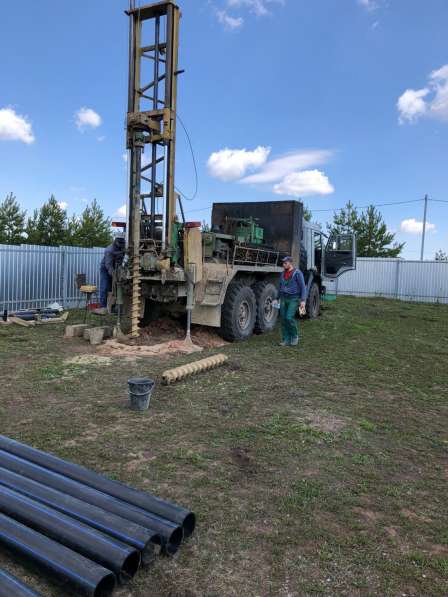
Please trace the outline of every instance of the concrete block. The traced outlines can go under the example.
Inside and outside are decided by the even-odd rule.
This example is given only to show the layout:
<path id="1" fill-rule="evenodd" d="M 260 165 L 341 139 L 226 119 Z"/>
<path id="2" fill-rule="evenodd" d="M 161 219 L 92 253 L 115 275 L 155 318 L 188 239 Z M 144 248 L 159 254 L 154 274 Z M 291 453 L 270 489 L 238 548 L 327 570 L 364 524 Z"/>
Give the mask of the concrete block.
<path id="1" fill-rule="evenodd" d="M 90 343 L 92 345 L 98 345 L 102 343 L 104 338 L 104 328 L 100 327 L 96 327 L 98 328 L 92 328 L 88 331 L 90 331 L 89 337 Z"/>
<path id="2" fill-rule="evenodd" d="M 87 324 L 76 324 L 72 325 L 67 325 L 65 329 L 65 334 L 63 335 L 67 338 L 82 337 L 85 329 L 89 327 L 88 326 Z"/>
<path id="3" fill-rule="evenodd" d="M 109 338 L 113 336 L 113 327 L 111 326 L 101 326 L 97 327 L 89 328 L 84 329 L 83 334 L 85 340 L 90 341 L 92 333 L 97 334 L 96 330 L 100 330 L 99 329 L 103 330 L 103 337 L 104 339 Z"/>

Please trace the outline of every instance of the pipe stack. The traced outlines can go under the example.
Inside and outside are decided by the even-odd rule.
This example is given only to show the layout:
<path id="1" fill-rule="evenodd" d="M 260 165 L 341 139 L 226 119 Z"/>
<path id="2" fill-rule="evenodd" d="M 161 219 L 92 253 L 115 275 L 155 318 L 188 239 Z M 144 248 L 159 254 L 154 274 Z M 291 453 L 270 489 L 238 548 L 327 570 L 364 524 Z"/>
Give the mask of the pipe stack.
<path id="1" fill-rule="evenodd" d="M 193 533 L 195 526 L 195 515 L 191 511 L 105 477 L 85 468 L 6 437 L 0 435 L 0 543 L 19 555 L 32 561 L 52 577 L 58 578 L 76 593 L 92 597 L 106 597 L 111 595 L 117 583 L 122 584 L 130 580 L 137 572 L 140 565 L 149 565 L 158 553 L 172 555 L 177 551 L 182 541 Z M 0 596 L 4 587 L 16 582 L 25 595 L 38 595 L 19 581 L 0 571 Z"/>

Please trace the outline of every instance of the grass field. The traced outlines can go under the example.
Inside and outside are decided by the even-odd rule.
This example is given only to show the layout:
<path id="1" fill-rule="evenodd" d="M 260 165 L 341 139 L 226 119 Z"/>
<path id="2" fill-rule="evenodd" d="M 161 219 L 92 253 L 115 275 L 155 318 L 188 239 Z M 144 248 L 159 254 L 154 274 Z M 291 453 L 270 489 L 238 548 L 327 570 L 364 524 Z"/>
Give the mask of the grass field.
<path id="1" fill-rule="evenodd" d="M 152 569 L 143 572 L 119 595 L 176 597 L 344 595 L 448 596 L 448 521 L 447 517 L 448 447 L 448 306 L 420 305 L 376 299 L 340 298 L 326 307 L 320 319 L 302 324 L 303 341 L 300 349 L 277 347 L 277 334 L 257 337 L 248 342 L 218 349 L 229 355 L 229 366 L 187 380 L 172 387 L 157 387 L 150 410 L 141 416 L 127 409 L 126 380 L 135 374 L 159 378 L 164 368 L 196 359 L 195 355 L 165 360 L 118 360 L 98 362 L 72 358 L 96 353 L 81 340 L 63 340 L 60 325 L 28 329 L 12 326 L 0 327 L 1 432 L 194 509 L 198 517 L 197 532 L 173 559 L 159 559 Z M 0 566 L 17 573 L 47 595 L 66 595 L 59 586 L 46 584 L 33 570 L 0 551 Z"/>

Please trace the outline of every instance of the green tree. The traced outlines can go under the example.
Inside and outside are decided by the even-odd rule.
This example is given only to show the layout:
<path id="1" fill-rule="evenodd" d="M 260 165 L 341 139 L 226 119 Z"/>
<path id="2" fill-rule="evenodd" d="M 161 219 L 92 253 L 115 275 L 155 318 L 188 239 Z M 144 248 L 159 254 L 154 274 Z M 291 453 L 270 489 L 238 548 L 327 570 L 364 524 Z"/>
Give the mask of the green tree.
<path id="1" fill-rule="evenodd" d="M 34 210 L 33 216 L 28 219 L 26 230 L 27 236 L 27 243 L 31 244 L 51 246 L 59 246 L 71 241 L 68 237 L 67 220 L 67 216 L 66 211 L 62 209 L 53 194 L 48 201 L 38 210 Z"/>
<path id="2" fill-rule="evenodd" d="M 334 213 L 332 224 L 327 223 L 327 226 L 329 233 L 342 234 L 350 234 L 354 233 L 358 236 L 360 225 L 360 218 L 356 209 L 353 204 L 349 201 L 345 207 Z"/>
<path id="3" fill-rule="evenodd" d="M 303 208 L 303 217 L 305 221 L 310 222 L 311 222 L 312 218 L 312 212 L 308 207 L 304 205 Z"/>
<path id="4" fill-rule="evenodd" d="M 436 252 L 435 256 L 435 260 L 438 261 L 448 261 L 448 254 L 440 249 L 440 250 Z"/>
<path id="5" fill-rule="evenodd" d="M 345 208 L 334 214 L 333 223 L 327 225 L 330 233 L 345 234 L 355 234 L 357 239 L 357 255 L 360 257 L 396 257 L 400 255 L 406 243 L 400 243 L 394 242 L 395 238 L 395 234 L 388 231 L 382 215 L 373 205 L 369 206 L 366 211 L 359 214 L 357 210 L 350 201 Z"/>
<path id="6" fill-rule="evenodd" d="M 86 207 L 79 218 L 71 218 L 68 223 L 69 236 L 73 245 L 83 247 L 105 247 L 112 242 L 111 225 L 110 219 L 105 217 L 104 213 L 95 198 L 92 203 Z"/>
<path id="7" fill-rule="evenodd" d="M 10 193 L 0 205 L 0 244 L 5 244 L 16 245 L 21 244 L 24 240 L 26 212 L 21 210 L 19 203 L 13 193 Z"/>
<path id="8" fill-rule="evenodd" d="M 401 253 L 406 243 L 400 243 L 394 242 L 395 238 L 395 234 L 388 231 L 382 215 L 372 204 L 361 216 L 360 229 L 358 244 L 358 255 L 364 257 L 398 257 Z"/>

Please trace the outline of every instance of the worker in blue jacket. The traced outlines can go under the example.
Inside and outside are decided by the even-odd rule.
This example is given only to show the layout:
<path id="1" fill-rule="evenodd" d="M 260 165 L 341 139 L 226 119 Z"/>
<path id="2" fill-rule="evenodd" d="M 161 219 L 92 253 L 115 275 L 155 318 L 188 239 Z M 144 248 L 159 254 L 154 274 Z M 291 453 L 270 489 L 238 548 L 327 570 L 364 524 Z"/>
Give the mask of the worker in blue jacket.
<path id="1" fill-rule="evenodd" d="M 122 237 L 116 237 L 111 245 L 107 247 L 100 265 L 100 312 L 106 312 L 108 294 L 112 288 L 112 281 L 114 272 L 118 266 L 122 263 L 124 257 L 125 243 L 125 239 Z"/>
<path id="2" fill-rule="evenodd" d="M 295 268 L 291 257 L 287 256 L 282 261 L 283 268 L 284 270 L 281 275 L 279 292 L 280 302 L 280 312 L 282 332 L 282 339 L 281 346 L 297 346 L 299 341 L 299 333 L 296 318 L 296 314 L 299 308 L 301 313 L 305 313 L 306 296 L 307 292 L 303 274 L 299 269 Z"/>

